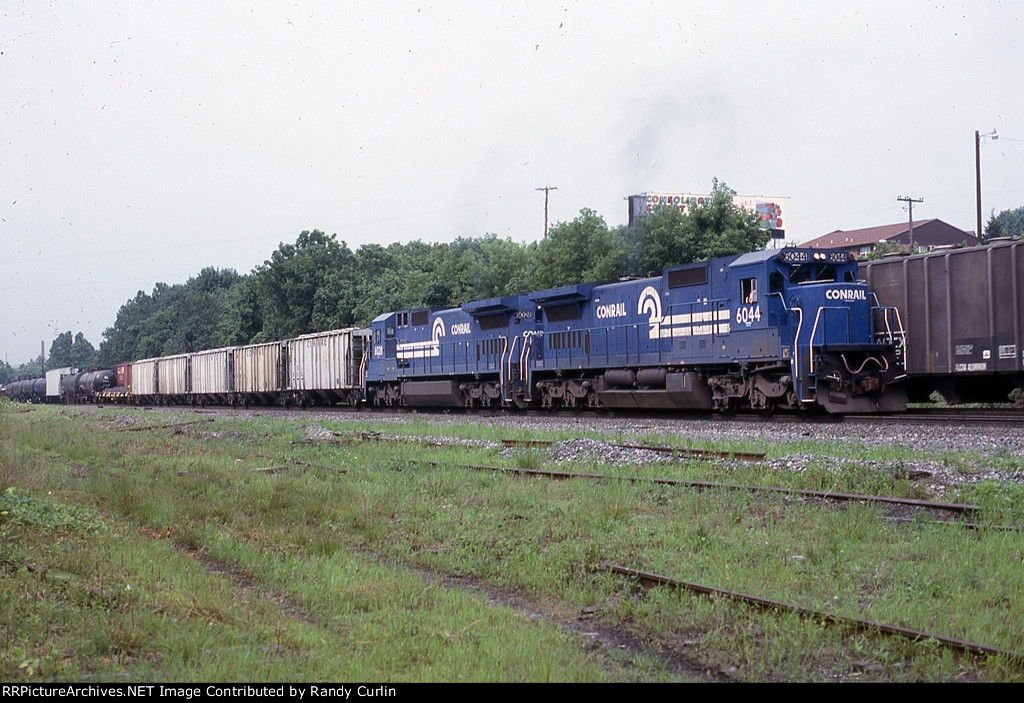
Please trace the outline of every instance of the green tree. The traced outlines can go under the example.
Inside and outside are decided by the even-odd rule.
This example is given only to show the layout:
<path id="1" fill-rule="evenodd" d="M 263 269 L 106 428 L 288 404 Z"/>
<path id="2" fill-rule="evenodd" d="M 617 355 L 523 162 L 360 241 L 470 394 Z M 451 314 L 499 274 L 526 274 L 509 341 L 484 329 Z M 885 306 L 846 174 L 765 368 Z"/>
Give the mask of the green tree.
<path id="1" fill-rule="evenodd" d="M 48 369 L 72 367 L 77 368 L 87 368 L 96 365 L 96 350 L 80 330 L 73 338 L 70 330 L 59 334 L 51 344 L 46 365 Z"/>
<path id="2" fill-rule="evenodd" d="M 368 324 L 378 314 L 412 306 L 412 300 L 407 303 L 403 294 L 404 286 L 399 268 L 399 254 L 401 246 L 395 243 L 386 248 L 376 244 L 368 244 L 360 247 L 355 254 L 358 277 L 356 281 L 356 299 L 353 308 L 353 317 L 356 324 Z"/>
<path id="3" fill-rule="evenodd" d="M 72 356 L 73 336 L 69 330 L 58 335 L 56 339 L 52 342 L 49 350 L 47 366 L 48 369 L 65 368 L 73 365 Z"/>
<path id="4" fill-rule="evenodd" d="M 256 341 L 263 328 L 262 312 L 254 276 L 241 276 L 223 295 L 223 308 L 219 318 L 217 330 L 218 346 L 231 346 L 248 344 Z"/>
<path id="5" fill-rule="evenodd" d="M 896 241 L 885 240 L 877 243 L 873 246 L 871 252 L 862 258 L 868 260 L 878 260 L 891 253 L 895 253 L 909 250 L 909 245 L 904 245 Z"/>
<path id="6" fill-rule="evenodd" d="M 1024 207 L 1020 207 L 1012 210 L 1005 210 L 996 215 L 991 216 L 985 228 L 985 239 L 990 239 L 996 237 L 1020 237 L 1024 236 Z"/>
<path id="7" fill-rule="evenodd" d="M 455 302 L 460 302 L 498 297 L 526 291 L 529 286 L 528 276 L 530 267 L 530 259 L 526 248 L 506 238 L 502 239 L 493 234 L 488 234 L 480 238 L 472 239 L 458 239 L 449 246 L 450 255 L 446 280 L 452 280 L 452 296 Z"/>
<path id="8" fill-rule="evenodd" d="M 738 206 L 734 201 L 735 192 L 723 183 L 714 178 L 710 197 L 688 206 L 685 214 L 673 207 L 662 207 L 642 219 L 641 224 L 646 231 L 639 237 L 644 247 L 640 257 L 642 272 L 647 275 L 655 275 L 667 266 L 745 253 L 761 249 L 767 244 L 770 234 L 759 228 L 756 214 Z"/>
<path id="9" fill-rule="evenodd" d="M 550 228 L 548 236 L 530 251 L 534 264 L 531 278 L 533 288 L 542 289 L 593 281 L 611 280 L 619 277 L 625 258 L 625 252 L 619 238 L 609 230 L 602 217 L 591 210 L 584 208 L 574 221 L 557 223 Z"/>
<path id="10" fill-rule="evenodd" d="M 314 312 L 320 322 L 335 318 L 338 312 L 336 302 L 325 293 L 317 297 L 318 290 L 326 286 L 331 290 L 340 291 L 339 281 L 352 280 L 355 257 L 343 242 L 338 242 L 334 235 L 329 236 L 318 230 L 302 231 L 294 244 L 281 244 L 268 260 L 253 272 L 255 290 L 259 297 L 263 320 L 262 337 L 266 339 L 284 339 L 314 331 Z"/>
<path id="11" fill-rule="evenodd" d="M 140 291 L 118 311 L 114 326 L 105 330 L 96 363 L 110 365 L 129 360 L 180 353 L 190 349 L 207 349 L 247 341 L 233 324 L 242 324 L 246 318 L 242 313 L 234 314 L 244 296 L 239 291 L 247 282 L 234 271 L 207 268 L 183 284 L 169 285 L 157 282 L 151 295 Z M 82 355 L 88 350 L 80 344 Z"/>
<path id="12" fill-rule="evenodd" d="M 44 375 L 42 367 L 43 357 L 40 355 L 21 364 L 17 367 L 13 369 L 12 380 L 16 380 L 24 378 L 35 378 Z"/>
<path id="13" fill-rule="evenodd" d="M 0 385 L 6 385 L 15 379 L 15 371 L 6 361 L 0 360 Z"/>
<path id="14" fill-rule="evenodd" d="M 96 348 L 85 338 L 83 333 L 79 331 L 75 336 L 71 346 L 71 366 L 79 368 L 88 368 L 96 365 Z"/>

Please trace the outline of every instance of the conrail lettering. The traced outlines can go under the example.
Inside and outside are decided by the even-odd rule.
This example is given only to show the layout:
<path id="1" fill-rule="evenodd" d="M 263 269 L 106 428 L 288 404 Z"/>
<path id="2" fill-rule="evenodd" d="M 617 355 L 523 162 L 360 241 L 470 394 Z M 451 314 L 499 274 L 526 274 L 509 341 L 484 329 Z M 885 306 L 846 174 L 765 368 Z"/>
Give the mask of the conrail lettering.
<path id="1" fill-rule="evenodd" d="M 866 290 L 862 289 L 831 289 L 826 291 L 825 297 L 829 300 L 840 300 L 844 301 L 867 300 Z"/>
<path id="2" fill-rule="evenodd" d="M 467 322 L 465 323 L 457 323 L 451 325 L 451 335 L 470 334 L 471 332 L 471 324 Z"/>
<path id="3" fill-rule="evenodd" d="M 600 305 L 596 307 L 596 318 L 601 319 L 620 317 L 624 317 L 627 315 L 625 303 L 615 303 L 611 304 Z"/>

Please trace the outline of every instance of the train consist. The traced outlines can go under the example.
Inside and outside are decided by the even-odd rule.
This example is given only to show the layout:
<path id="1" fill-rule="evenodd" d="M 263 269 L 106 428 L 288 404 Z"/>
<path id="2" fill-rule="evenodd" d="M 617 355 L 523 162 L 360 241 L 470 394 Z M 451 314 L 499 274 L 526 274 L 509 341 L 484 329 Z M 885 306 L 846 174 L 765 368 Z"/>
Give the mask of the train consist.
<path id="1" fill-rule="evenodd" d="M 896 307 L 906 331 L 905 344 L 899 350 L 908 375 L 907 390 L 911 401 L 926 402 L 937 391 L 949 402 L 1006 402 L 1011 395 L 1020 403 L 1024 398 L 1024 297 L 1024 240 L 994 240 L 986 246 L 938 249 L 922 255 L 890 257 L 861 266 L 869 288 L 883 305 Z"/>
<path id="2" fill-rule="evenodd" d="M 857 263 L 844 251 L 785 248 L 672 267 L 657 277 L 600 284 L 582 284 L 464 304 L 444 311 L 410 310 L 383 314 L 372 321 L 372 347 L 364 380 L 366 401 L 377 405 L 659 408 L 734 410 L 743 406 L 755 410 L 820 408 L 836 414 L 903 410 L 907 402 L 895 347 L 901 343 L 894 308 L 880 308 L 857 278 Z"/>
<path id="3" fill-rule="evenodd" d="M 95 384 L 85 399 L 136 403 L 298 404 L 366 403 L 379 406 L 439 406 L 473 408 L 647 408 L 720 410 L 822 409 L 831 413 L 861 413 L 904 410 L 906 403 L 905 377 L 898 354 L 905 341 L 895 306 L 881 306 L 857 276 L 857 263 L 844 251 L 785 248 L 672 267 L 657 277 L 576 285 L 468 303 L 447 310 L 415 309 L 383 313 L 368 327 L 311 334 L 291 340 L 146 359 L 119 365 L 104 388 Z M 45 400 L 83 400 L 78 392 L 52 396 L 47 389 Z M 42 400 L 37 394 L 21 399 Z"/>
<path id="4" fill-rule="evenodd" d="M 114 374 L 112 370 L 106 369 L 87 371 L 69 368 L 51 370 L 43 377 L 12 382 L 5 389 L 6 396 L 14 400 L 34 402 L 57 402 L 80 403 L 93 401 L 114 382 Z"/>

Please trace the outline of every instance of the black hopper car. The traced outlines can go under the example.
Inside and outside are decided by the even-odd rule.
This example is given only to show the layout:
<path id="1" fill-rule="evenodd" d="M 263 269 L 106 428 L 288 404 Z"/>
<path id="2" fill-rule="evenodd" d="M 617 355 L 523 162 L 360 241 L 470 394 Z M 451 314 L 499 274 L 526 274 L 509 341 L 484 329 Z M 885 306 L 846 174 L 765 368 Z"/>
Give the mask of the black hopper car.
<path id="1" fill-rule="evenodd" d="M 900 354 L 908 376 L 907 389 L 910 402 L 928 402 L 937 391 L 948 403 L 995 403 L 1024 402 L 1024 241 L 1005 239 L 974 247 L 937 249 L 921 255 L 893 256 L 861 265 L 862 275 L 881 305 L 898 309 L 906 336 Z"/>

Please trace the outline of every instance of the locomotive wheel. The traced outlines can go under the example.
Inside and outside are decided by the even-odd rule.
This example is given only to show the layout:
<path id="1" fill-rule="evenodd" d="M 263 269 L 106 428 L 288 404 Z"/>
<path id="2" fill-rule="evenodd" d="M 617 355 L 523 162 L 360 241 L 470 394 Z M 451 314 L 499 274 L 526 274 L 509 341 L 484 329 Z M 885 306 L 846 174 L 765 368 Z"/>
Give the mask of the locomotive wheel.
<path id="1" fill-rule="evenodd" d="M 750 390 L 749 400 L 751 408 L 757 411 L 762 415 L 769 416 L 773 414 L 776 408 L 776 399 L 768 396 L 756 388 Z"/>

